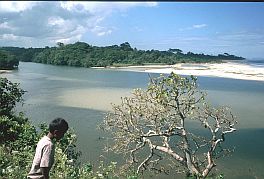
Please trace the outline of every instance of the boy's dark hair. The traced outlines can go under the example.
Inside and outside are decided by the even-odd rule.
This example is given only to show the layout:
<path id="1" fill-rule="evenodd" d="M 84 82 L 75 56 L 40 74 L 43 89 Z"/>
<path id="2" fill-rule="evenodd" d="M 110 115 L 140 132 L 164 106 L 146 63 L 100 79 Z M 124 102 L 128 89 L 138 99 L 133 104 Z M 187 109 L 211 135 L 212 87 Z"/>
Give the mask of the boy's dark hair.
<path id="1" fill-rule="evenodd" d="M 49 130 L 50 132 L 54 132 L 56 130 L 63 131 L 67 131 L 68 129 L 68 123 L 62 118 L 55 118 L 49 125 Z"/>

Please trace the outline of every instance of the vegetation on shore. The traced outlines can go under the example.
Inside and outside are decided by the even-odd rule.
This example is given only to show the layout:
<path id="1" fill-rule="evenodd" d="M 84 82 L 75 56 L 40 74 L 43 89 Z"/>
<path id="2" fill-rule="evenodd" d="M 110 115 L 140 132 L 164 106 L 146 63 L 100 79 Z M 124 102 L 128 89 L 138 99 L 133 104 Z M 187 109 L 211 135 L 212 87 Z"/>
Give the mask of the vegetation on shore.
<path id="1" fill-rule="evenodd" d="M 218 62 L 222 62 L 222 60 L 242 60 L 245 58 L 232 55 L 226 53 L 215 56 L 213 55 L 197 54 L 190 52 L 185 54 L 179 49 L 170 49 L 166 51 L 152 50 L 139 50 L 136 48 L 132 48 L 128 42 L 123 43 L 119 45 L 115 45 L 103 47 L 99 47 L 90 45 L 84 42 L 77 42 L 73 44 L 69 44 L 57 43 L 57 47 L 33 48 L 5 47 L 1 47 L 0 49 L 7 51 L 15 55 L 19 61 L 32 62 L 57 65 L 62 65 L 82 67 L 100 67 L 113 66 L 136 65 L 142 65 L 152 63 L 165 64 L 188 63 Z"/>
<path id="2" fill-rule="evenodd" d="M 17 68 L 19 64 L 19 61 L 17 57 L 16 59 L 16 56 L 9 52 L 8 51 L 0 50 L 0 70 L 11 70 Z"/>
<path id="3" fill-rule="evenodd" d="M 17 103 L 24 102 L 22 97 L 25 91 L 19 88 L 19 84 L 12 82 L 5 78 L 0 78 L 0 178 L 5 179 L 15 178 L 16 179 L 25 179 L 30 169 L 34 156 L 36 144 L 42 136 L 46 135 L 48 130 L 46 123 L 40 124 L 38 128 L 31 124 L 30 120 L 21 112 L 17 114 L 14 109 Z M 98 166 L 94 166 L 89 163 L 79 163 L 80 152 L 76 148 L 76 142 L 77 138 L 72 129 L 67 132 L 62 140 L 56 144 L 55 158 L 55 163 L 50 173 L 50 178 L 63 179 L 87 179 L 91 178 L 95 179 L 104 178 L 118 178 L 116 174 L 116 164 L 114 161 L 107 164 L 103 161 L 99 162 Z M 137 176 L 127 172 L 121 178 L 137 178 Z"/>

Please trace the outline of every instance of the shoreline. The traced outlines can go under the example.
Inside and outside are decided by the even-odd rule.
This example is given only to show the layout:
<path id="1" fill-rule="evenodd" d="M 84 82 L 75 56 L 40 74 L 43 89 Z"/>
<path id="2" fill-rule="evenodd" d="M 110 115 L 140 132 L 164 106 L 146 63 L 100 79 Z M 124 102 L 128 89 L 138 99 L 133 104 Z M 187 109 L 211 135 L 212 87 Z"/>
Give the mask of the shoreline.
<path id="1" fill-rule="evenodd" d="M 103 67 L 91 67 L 91 69 L 110 69 L 124 71 L 142 72 L 147 73 L 159 73 L 168 74 L 173 72 L 179 75 L 188 75 L 210 77 L 214 77 L 227 78 L 243 80 L 264 81 L 264 67 L 260 67 L 254 66 L 244 63 L 232 61 L 227 61 L 220 63 L 179 63 L 172 65 L 155 64 L 151 65 L 138 65 L 118 67 L 113 66 Z M 0 74 L 10 73 L 13 70 L 0 70 Z"/>
<path id="2" fill-rule="evenodd" d="M 251 66 L 251 65 L 233 62 L 227 61 L 229 62 L 221 63 L 180 63 L 173 65 L 153 65 L 139 66 L 117 67 L 108 67 L 111 69 L 115 69 L 127 71 L 143 72 L 148 73 L 159 73 L 168 74 L 172 72 L 173 72 L 180 75 L 192 75 L 196 76 L 215 77 L 229 78 L 236 79 L 245 80 L 264 81 L 264 68 L 262 67 L 255 67 Z"/>
<path id="3" fill-rule="evenodd" d="M 13 71 L 10 70 L 0 70 L 0 74 L 9 73 Z"/>

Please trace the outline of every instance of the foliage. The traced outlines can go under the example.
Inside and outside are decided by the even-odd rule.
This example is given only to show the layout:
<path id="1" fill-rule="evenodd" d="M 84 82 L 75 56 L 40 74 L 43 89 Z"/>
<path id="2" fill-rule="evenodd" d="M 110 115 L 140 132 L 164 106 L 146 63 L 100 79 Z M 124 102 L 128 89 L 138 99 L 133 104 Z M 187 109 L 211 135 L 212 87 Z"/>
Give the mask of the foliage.
<path id="1" fill-rule="evenodd" d="M 13 108 L 14 108 L 17 102 L 21 102 L 22 100 L 22 95 L 23 95 L 25 91 L 21 90 L 18 86 L 18 84 L 10 82 L 10 81 L 5 78 L 0 78 L 0 117 L 1 115 L 0 122 L 0 143 L 1 145 L 4 141 L 8 142 L 17 140 L 20 134 L 24 129 L 24 128 L 28 127 L 27 124 L 28 119 L 23 116 L 23 114 L 15 115 L 14 114 Z"/>
<path id="2" fill-rule="evenodd" d="M 50 173 L 50 178 L 63 179 L 72 179 L 103 178 L 118 178 L 115 176 L 116 164 L 117 163 L 113 162 L 107 165 L 101 160 L 100 164 L 98 168 L 90 164 L 81 164 L 78 160 L 79 154 L 76 150 L 75 146 L 76 136 L 72 131 L 68 131 L 64 140 L 59 142 L 56 146 L 55 155 L 55 163 Z M 0 145 L 0 178 L 4 178 L 8 179 L 10 178 L 25 179 L 31 167 L 33 158 L 34 158 L 35 146 L 39 139 L 43 136 L 42 132 L 36 135 L 36 130 L 34 131 L 28 131 L 23 134 L 28 136 L 33 135 L 34 137 L 34 144 L 28 145 L 24 145 L 27 139 L 23 138 L 17 140 L 16 143 L 11 143 L 7 148 L 7 145 Z"/>
<path id="3" fill-rule="evenodd" d="M 114 144 L 107 149 L 123 155 L 128 160 L 124 168 L 136 168 L 137 174 L 148 169 L 152 171 L 165 172 L 172 170 L 180 173 L 184 172 L 189 176 L 195 176 L 195 178 L 203 178 L 207 176 L 216 165 L 215 160 L 231 151 L 227 149 L 224 149 L 222 145 L 224 142 L 227 134 L 235 131 L 234 125 L 236 124 L 235 118 L 227 107 L 212 108 L 205 100 L 205 93 L 200 91 L 197 86 L 197 80 L 195 77 L 185 78 L 173 73 L 167 76 L 162 75 L 157 78 L 152 78 L 148 86 L 147 90 L 137 89 L 133 90 L 132 97 L 123 97 L 120 105 L 113 105 L 113 112 L 108 113 L 101 127 L 106 131 L 112 135 Z M 200 124 L 198 132 L 193 126 Z"/>
<path id="4" fill-rule="evenodd" d="M 29 119 L 24 116 L 23 113 L 15 114 L 14 108 L 17 102 L 22 102 L 22 95 L 26 92 L 19 88 L 19 85 L 1 77 L 1 89 L 0 93 L 1 97 L 1 105 L 0 124 L 1 128 L 0 133 L 1 140 L 0 147 L 0 178 L 7 179 L 11 178 L 20 179 L 24 179 L 30 170 L 34 156 L 36 145 L 40 138 L 47 134 L 48 128 L 45 123 L 39 124 L 39 130 L 29 122 Z M 98 167 L 92 165 L 88 163 L 83 164 L 78 161 L 81 154 L 76 148 L 77 137 L 72 129 L 68 130 L 63 139 L 56 144 L 55 157 L 55 163 L 50 173 L 51 178 L 62 179 L 84 179 L 91 178 L 95 179 L 106 178 L 118 178 L 116 174 L 116 163 L 112 162 L 108 164 L 102 161 L 100 162 Z M 126 178 L 130 178 L 129 174 Z"/>
<path id="5" fill-rule="evenodd" d="M 18 87 L 20 86 L 16 83 L 13 83 L 5 78 L 0 78 L 0 130 L 0 169 L 1 167 L 0 176 L 2 178 L 25 178 L 28 167 L 30 167 L 31 164 L 36 142 L 38 138 L 36 129 L 23 114 L 24 113 L 15 114 L 14 108 L 17 103 L 22 101 L 22 95 L 26 92 Z"/>
<path id="6" fill-rule="evenodd" d="M 14 47 L 2 47 L 3 50 L 9 51 L 14 54 L 21 61 L 29 61 L 48 64 L 61 65 L 76 66 L 81 67 L 85 67 L 104 66 L 102 67 L 111 66 L 120 64 L 133 65 L 140 65 L 152 63 L 166 64 L 170 64 L 190 62 L 198 63 L 207 62 L 220 62 L 223 60 L 241 60 L 245 58 L 230 55 L 226 53 L 217 55 L 219 56 L 201 54 L 197 54 L 190 52 L 185 54 L 179 49 L 170 49 L 166 51 L 153 50 L 137 50 L 136 48 L 132 48 L 128 42 L 123 43 L 119 45 L 115 45 L 103 47 L 99 47 L 90 45 L 84 42 L 77 42 L 73 44 L 65 44 L 58 42 L 56 47 L 34 48 L 27 48 L 29 49 Z"/>
<path id="7" fill-rule="evenodd" d="M 25 92 L 25 91 L 19 88 L 17 83 L 13 83 L 6 78 L 0 78 L 0 115 L 11 116 L 13 116 L 13 112 L 12 110 L 15 106 L 17 102 L 22 102 L 22 96 Z"/>
<path id="8" fill-rule="evenodd" d="M 49 47 L 41 48 L 28 48 L 12 47 L 1 47 L 0 50 L 2 50 L 8 52 L 16 57 L 17 63 L 19 62 L 17 61 L 31 62 L 32 60 L 35 56 L 46 48 L 47 48 Z"/>
<path id="9" fill-rule="evenodd" d="M 13 55 L 6 51 L 2 50 L 0 50 L 0 70 L 2 69 L 6 70 L 9 69 L 13 69 L 18 67 L 19 61 L 16 57 L 16 56 Z"/>

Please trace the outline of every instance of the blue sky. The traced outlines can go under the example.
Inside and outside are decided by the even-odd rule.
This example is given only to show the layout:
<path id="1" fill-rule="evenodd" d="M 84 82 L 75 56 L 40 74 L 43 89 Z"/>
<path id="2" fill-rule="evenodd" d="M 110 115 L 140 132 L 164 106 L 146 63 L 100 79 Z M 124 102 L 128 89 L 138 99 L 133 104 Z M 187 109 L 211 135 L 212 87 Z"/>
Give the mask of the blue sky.
<path id="1" fill-rule="evenodd" d="M 132 47 L 145 50 L 149 49 L 166 50 L 170 48 L 177 48 L 182 49 L 185 53 L 189 51 L 196 53 L 215 54 L 224 53 L 228 53 L 249 58 L 260 57 L 264 57 L 264 2 L 232 2 L 228 3 L 220 2 L 134 2 L 85 2 L 81 1 L 59 2 L 33 2 L 27 1 L 23 2 L 13 1 L 6 2 L 0 1 L 0 46 L 38 47 L 55 46 L 56 42 L 71 43 L 78 41 L 83 41 L 89 44 L 97 46 L 119 45 L 124 42 L 129 42 Z"/>

